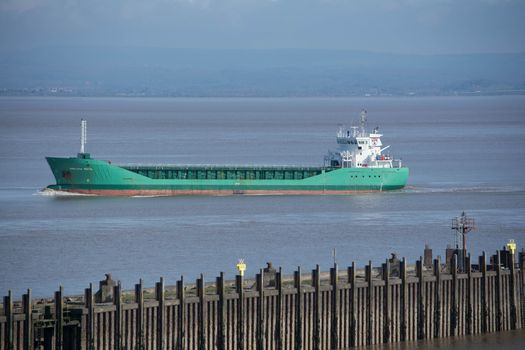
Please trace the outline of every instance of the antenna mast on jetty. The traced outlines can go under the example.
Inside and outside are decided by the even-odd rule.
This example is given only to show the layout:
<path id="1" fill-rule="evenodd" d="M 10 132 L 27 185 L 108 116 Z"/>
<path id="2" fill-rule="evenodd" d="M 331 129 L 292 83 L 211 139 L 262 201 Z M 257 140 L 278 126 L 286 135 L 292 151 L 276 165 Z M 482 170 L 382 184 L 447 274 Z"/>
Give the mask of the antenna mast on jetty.
<path id="1" fill-rule="evenodd" d="M 460 268 L 463 270 L 465 265 L 465 260 L 467 252 L 467 234 L 472 231 L 476 229 L 475 222 L 473 218 L 467 216 L 463 210 L 461 216 L 453 218 L 451 228 L 456 231 L 456 238 L 461 236 L 462 244 L 462 255 L 458 260 L 461 264 Z M 456 245 L 456 249 L 459 251 L 458 247 Z"/>

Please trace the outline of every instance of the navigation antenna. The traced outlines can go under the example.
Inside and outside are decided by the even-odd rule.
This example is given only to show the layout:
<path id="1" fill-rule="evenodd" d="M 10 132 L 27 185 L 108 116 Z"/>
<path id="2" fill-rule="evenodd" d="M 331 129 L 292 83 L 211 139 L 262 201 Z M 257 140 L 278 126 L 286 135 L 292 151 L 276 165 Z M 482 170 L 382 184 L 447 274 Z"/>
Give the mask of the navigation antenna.
<path id="1" fill-rule="evenodd" d="M 365 127 L 367 119 L 367 112 L 364 108 L 361 112 L 360 116 L 361 116 L 360 124 L 361 126 L 361 134 L 364 135 L 365 133 Z"/>
<path id="2" fill-rule="evenodd" d="M 87 121 L 83 119 L 81 119 L 81 136 L 80 140 L 81 144 L 80 153 L 85 153 L 85 145 L 87 142 Z"/>
<path id="3" fill-rule="evenodd" d="M 462 242 L 462 256 L 458 260 L 461 264 L 462 271 L 465 265 L 465 261 L 467 250 L 466 241 L 467 243 L 467 234 L 472 231 L 476 230 L 475 221 L 473 218 L 468 217 L 463 210 L 461 216 L 453 218 L 451 228 L 456 231 L 456 243 L 459 236 L 461 236 Z M 456 244 L 456 249 L 458 249 L 457 242 Z"/>

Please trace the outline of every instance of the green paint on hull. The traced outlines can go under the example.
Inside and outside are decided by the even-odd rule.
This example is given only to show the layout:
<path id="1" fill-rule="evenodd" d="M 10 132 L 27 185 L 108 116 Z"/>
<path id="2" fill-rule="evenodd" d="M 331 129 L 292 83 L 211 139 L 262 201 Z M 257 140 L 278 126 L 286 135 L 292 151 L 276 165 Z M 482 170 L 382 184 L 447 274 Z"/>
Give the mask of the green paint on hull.
<path id="1" fill-rule="evenodd" d="M 177 166 L 118 166 L 102 160 L 92 159 L 88 154 L 73 158 L 46 158 L 56 180 L 56 184 L 47 187 L 51 189 L 74 192 L 114 195 L 120 191 L 126 195 L 153 193 L 182 194 L 208 194 L 249 193 L 258 194 L 269 193 L 291 194 L 346 193 L 361 191 L 381 191 L 401 189 L 406 185 L 409 173 L 408 168 L 340 168 L 318 167 L 261 167 L 255 166 L 231 167 L 219 166 L 203 167 L 193 166 L 189 167 Z"/>

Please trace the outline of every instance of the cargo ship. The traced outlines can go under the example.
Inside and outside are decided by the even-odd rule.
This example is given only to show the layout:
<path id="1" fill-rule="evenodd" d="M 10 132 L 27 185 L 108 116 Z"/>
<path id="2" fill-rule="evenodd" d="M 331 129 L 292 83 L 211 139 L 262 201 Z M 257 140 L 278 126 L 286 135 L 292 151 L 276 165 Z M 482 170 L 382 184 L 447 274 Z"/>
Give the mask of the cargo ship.
<path id="1" fill-rule="evenodd" d="M 86 138 L 86 120 L 81 121 L 80 153 L 75 157 L 46 157 L 47 161 L 56 180 L 56 184 L 48 186 L 45 190 L 80 194 L 110 196 L 163 196 L 186 195 L 233 195 L 237 194 L 252 195 L 326 195 L 398 190 L 405 186 L 409 175 L 409 169 L 403 165 L 401 160 L 384 153 L 390 146 L 383 147 L 380 134 L 377 127 L 370 134 L 366 130 L 367 111 L 362 111 L 360 117 L 360 125 L 346 129 L 341 125 L 336 135 L 337 149 L 329 152 L 324 158 L 323 166 L 283 166 L 243 165 L 236 166 L 216 165 L 151 165 L 113 164 L 109 161 L 92 158 L 85 150 Z"/>

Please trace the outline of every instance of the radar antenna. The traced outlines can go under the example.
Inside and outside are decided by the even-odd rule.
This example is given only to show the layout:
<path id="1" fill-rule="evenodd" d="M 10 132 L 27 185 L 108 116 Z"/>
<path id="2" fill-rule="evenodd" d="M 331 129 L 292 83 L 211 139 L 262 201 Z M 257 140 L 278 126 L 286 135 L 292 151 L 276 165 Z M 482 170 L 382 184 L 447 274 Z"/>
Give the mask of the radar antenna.
<path id="1" fill-rule="evenodd" d="M 87 142 L 87 121 L 83 119 L 81 119 L 81 133 L 80 142 L 81 144 L 80 153 L 85 153 L 85 145 Z"/>

